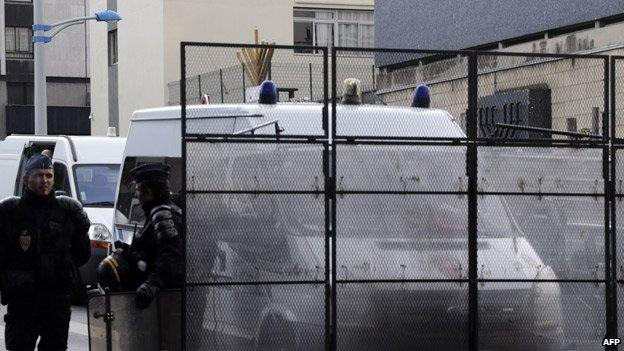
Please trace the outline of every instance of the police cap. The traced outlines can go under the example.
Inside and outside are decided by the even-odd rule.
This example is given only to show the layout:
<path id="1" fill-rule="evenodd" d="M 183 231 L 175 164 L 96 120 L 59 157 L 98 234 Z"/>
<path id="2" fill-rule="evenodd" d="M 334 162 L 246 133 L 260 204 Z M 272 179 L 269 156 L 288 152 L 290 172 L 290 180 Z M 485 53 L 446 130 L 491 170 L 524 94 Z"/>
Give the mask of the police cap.
<path id="1" fill-rule="evenodd" d="M 37 169 L 53 169 L 51 158 L 45 155 L 37 154 L 30 157 L 26 163 L 25 170 L 26 173 L 30 172 Z"/>
<path id="2" fill-rule="evenodd" d="M 130 174 L 135 182 L 139 183 L 149 181 L 160 182 L 164 182 L 168 180 L 170 166 L 162 163 L 145 163 L 131 170 Z"/>

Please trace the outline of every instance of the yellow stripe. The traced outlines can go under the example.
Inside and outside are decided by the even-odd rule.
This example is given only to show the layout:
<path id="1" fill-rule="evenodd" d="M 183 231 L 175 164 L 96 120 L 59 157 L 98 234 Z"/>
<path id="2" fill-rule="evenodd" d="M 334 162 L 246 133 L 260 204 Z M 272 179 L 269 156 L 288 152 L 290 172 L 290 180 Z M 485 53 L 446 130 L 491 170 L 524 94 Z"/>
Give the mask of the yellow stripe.
<path id="1" fill-rule="evenodd" d="M 116 269 L 118 267 L 118 263 L 115 261 L 117 260 L 115 260 L 109 256 L 110 257 L 107 257 Z"/>
<path id="2" fill-rule="evenodd" d="M 106 257 L 105 260 L 111 267 L 117 279 L 117 283 L 121 283 L 121 280 L 118 272 L 116 266 L 116 262 L 109 257 Z"/>

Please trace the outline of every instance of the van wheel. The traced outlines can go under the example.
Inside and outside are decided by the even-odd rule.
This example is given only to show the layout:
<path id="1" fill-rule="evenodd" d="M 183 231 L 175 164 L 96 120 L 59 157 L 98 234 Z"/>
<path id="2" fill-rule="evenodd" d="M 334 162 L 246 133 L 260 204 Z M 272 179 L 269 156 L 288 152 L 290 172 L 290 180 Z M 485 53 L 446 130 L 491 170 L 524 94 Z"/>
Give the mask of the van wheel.
<path id="1" fill-rule="evenodd" d="M 261 326 L 256 345 L 256 351 L 267 351 L 271 350 L 288 351 L 295 351 L 299 350 L 298 343 L 297 333 L 294 325 L 280 316 L 269 316 Z"/>

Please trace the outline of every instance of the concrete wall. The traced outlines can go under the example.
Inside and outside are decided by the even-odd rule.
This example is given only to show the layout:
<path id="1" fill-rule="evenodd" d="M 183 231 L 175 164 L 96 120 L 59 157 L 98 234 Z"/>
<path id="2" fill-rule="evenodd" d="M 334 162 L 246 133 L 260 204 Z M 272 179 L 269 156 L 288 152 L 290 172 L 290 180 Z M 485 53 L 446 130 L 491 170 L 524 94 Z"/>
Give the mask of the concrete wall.
<path id="1" fill-rule="evenodd" d="M 163 106 L 179 100 L 179 89 L 174 86 L 180 79 L 180 41 L 254 43 L 254 28 L 259 30 L 261 39 L 278 44 L 293 45 L 293 7 L 319 7 L 373 10 L 374 0 L 256 0 L 252 2 L 245 0 L 213 1 L 191 0 L 118 1 L 117 9 L 123 19 L 118 25 L 119 50 L 118 87 L 120 136 L 126 134 L 132 112 L 138 109 Z M 99 63 L 95 55 L 96 49 L 92 49 L 93 64 L 92 83 L 94 85 L 92 103 L 93 120 L 92 125 L 93 134 L 105 134 L 108 123 L 100 121 L 99 115 L 107 113 L 104 105 L 110 100 L 110 95 L 95 92 L 104 89 L 101 85 L 110 86 L 110 82 L 101 84 L 99 79 L 109 79 L 104 77 L 105 55 Z M 189 63 L 188 70 L 190 76 L 211 72 L 218 68 L 238 65 L 234 51 L 208 56 L 209 50 L 195 52 L 197 59 Z M 302 65 L 311 62 L 319 65 L 323 58 L 316 55 L 288 55 L 276 54 L 273 63 L 298 61 Z M 102 33 L 93 32 L 91 42 L 92 46 L 106 44 L 106 39 Z M 297 68 L 284 73 L 292 72 L 307 78 L 310 74 Z M 92 5 L 104 0 L 89 0 Z M 169 96 L 171 90 L 177 96 Z M 169 84 L 173 83 L 174 87 L 170 89 Z"/>
<path id="2" fill-rule="evenodd" d="M 5 40 L 0 40 L 0 75 L 6 75 L 6 59 L 5 44 Z M 0 0 L 0 38 L 5 38 L 5 11 L 4 0 Z M 1 121 L 5 119 L 0 119 Z"/>
<path id="3" fill-rule="evenodd" d="M 248 0 L 231 0 L 220 2 L 211 2 L 209 7 L 204 0 L 170 0 L 165 3 L 165 28 L 167 28 L 165 40 L 165 81 L 169 83 L 180 79 L 180 41 L 235 43 L 254 43 L 254 29 L 258 29 L 261 39 L 283 45 L 292 45 L 293 37 L 293 13 L 291 1 L 277 0 L 255 0 L 252 7 Z M 204 57 L 189 61 L 188 71 L 190 75 L 209 72 L 216 68 L 230 66 L 237 63 L 233 50 L 221 50 L 217 52 L 211 51 L 215 54 L 210 57 Z M 201 55 L 210 51 L 210 49 L 190 51 L 189 55 Z"/>
<path id="4" fill-rule="evenodd" d="M 377 47 L 391 47 L 429 49 L 461 49 L 496 42 L 584 22 L 590 22 L 597 19 L 624 13 L 624 2 L 613 0 L 554 0 L 532 1 L 502 0 L 448 0 L 426 1 L 402 0 L 377 0 L 375 15 L 375 39 Z M 379 66 L 395 63 L 391 59 L 377 62 Z"/>
<path id="5" fill-rule="evenodd" d="M 576 118 L 578 129 L 591 128 L 591 108 L 596 107 L 604 111 L 603 62 L 586 60 L 552 60 L 502 57 L 482 56 L 479 62 L 482 75 L 479 79 L 479 96 L 487 96 L 499 91 L 518 89 L 534 86 L 549 87 L 552 92 L 552 121 L 554 129 L 566 130 L 566 118 Z M 381 97 L 386 103 L 405 106 L 410 105 L 414 87 L 421 82 L 426 82 L 430 87 L 433 95 L 432 106 L 448 110 L 458 121 L 467 108 L 467 60 L 457 57 L 422 65 L 415 64 L 408 67 L 392 70 L 382 70 L 379 80 L 381 87 Z M 624 38 L 620 35 L 624 29 L 624 23 L 614 23 L 609 25 L 523 43 L 503 48 L 498 51 L 507 52 L 576 53 L 594 53 L 608 55 L 621 55 L 624 51 Z M 624 133 L 624 59 L 616 70 L 618 86 L 616 99 L 617 107 L 617 117 L 616 124 L 619 134 Z"/>
<path id="6" fill-rule="evenodd" d="M 65 77 L 88 77 L 87 58 L 87 53 L 86 46 L 88 38 L 86 34 L 86 29 L 85 24 L 79 24 L 65 29 L 53 39 L 51 43 L 46 44 L 46 72 L 47 76 Z M 49 24 L 63 20 L 76 17 L 86 16 L 86 0 L 43 0 L 44 12 L 44 21 Z"/>
<path id="7" fill-rule="evenodd" d="M 525 57 L 490 57 L 480 61 L 478 92 L 479 97 L 492 95 L 497 92 L 534 87 L 545 87 L 551 89 L 552 128 L 558 130 L 566 130 L 566 118 L 576 118 L 579 130 L 592 127 L 592 108 L 597 107 L 600 112 L 604 112 L 604 61 L 585 59 L 537 59 L 529 60 Z M 381 98 L 390 105 L 409 106 L 415 85 L 423 81 L 429 85 L 432 95 L 432 107 L 448 110 L 455 119 L 460 121 L 467 108 L 467 60 L 462 57 L 427 65 L 409 67 L 387 73 L 379 79 L 386 88 L 381 90 Z M 624 103 L 618 102 L 618 118 L 616 125 L 620 134 L 624 131 Z M 624 100 L 624 81 L 617 91 L 616 101 Z M 622 61 L 618 79 L 624 80 L 624 61 Z M 612 49 L 604 54 L 621 54 L 624 50 L 620 49 Z M 439 68 L 431 67 L 436 64 Z"/>
<path id="8" fill-rule="evenodd" d="M 347 8 L 357 10 L 372 10 L 376 1 L 373 0 L 311 0 L 294 0 L 294 6 L 297 7 L 325 8 Z"/>
<path id="9" fill-rule="evenodd" d="M 166 99 L 165 64 L 164 15 L 163 17 L 164 4 L 163 0 L 136 0 L 132 1 L 121 1 L 116 5 L 123 20 L 118 23 L 118 51 L 119 55 L 118 72 L 119 124 L 119 135 L 126 135 L 127 133 L 132 112 L 139 109 L 164 106 Z"/>
<path id="10" fill-rule="evenodd" d="M 251 8 L 246 0 L 234 0 L 219 5 L 215 4 L 206 10 L 198 4 L 202 1 L 174 0 L 166 3 L 166 28 L 174 28 L 166 33 L 167 47 L 166 52 L 168 73 L 166 79 L 169 86 L 168 104 L 179 104 L 179 81 L 180 77 L 179 44 L 181 40 L 205 42 L 246 43 L 254 43 L 254 29 L 259 29 L 260 39 L 278 44 L 293 45 L 293 7 L 305 7 L 343 9 L 373 10 L 374 0 L 344 0 L 338 1 L 316 0 L 302 0 L 286 1 L 264 0 L 256 1 Z M 197 76 L 202 75 L 202 93 L 210 96 L 212 102 L 221 102 L 219 69 L 223 69 L 225 90 L 224 102 L 243 102 L 242 68 L 235 55 L 239 49 L 215 48 L 193 48 L 187 51 L 187 77 L 194 77 L 187 86 L 188 103 L 195 102 L 199 94 Z M 276 50 L 272 60 L 272 78 L 280 87 L 297 88 L 295 99 L 321 99 L 323 90 L 322 54 L 296 54 L 288 50 Z M 346 71 L 352 72 L 349 76 L 363 77 L 370 86 L 372 58 L 353 57 L 344 66 Z M 202 18 L 205 24 L 199 31 L 194 27 Z M 312 89 L 310 89 L 310 64 L 312 64 Z M 246 86 L 251 85 L 247 79 Z"/>
<path id="11" fill-rule="evenodd" d="M 91 75 L 90 79 L 91 85 L 91 123 L 92 135 L 105 135 L 109 124 L 108 117 L 109 113 L 108 70 L 107 35 L 107 26 L 91 20 L 88 25 L 90 34 L 89 37 L 89 57 L 91 64 Z M 92 12 L 99 11 L 107 8 L 107 0 L 89 0 L 89 7 Z"/>
<path id="12" fill-rule="evenodd" d="M 5 107 L 7 103 L 7 93 L 6 82 L 4 81 L 0 81 L 0 139 L 4 139 L 6 135 L 6 111 Z"/>

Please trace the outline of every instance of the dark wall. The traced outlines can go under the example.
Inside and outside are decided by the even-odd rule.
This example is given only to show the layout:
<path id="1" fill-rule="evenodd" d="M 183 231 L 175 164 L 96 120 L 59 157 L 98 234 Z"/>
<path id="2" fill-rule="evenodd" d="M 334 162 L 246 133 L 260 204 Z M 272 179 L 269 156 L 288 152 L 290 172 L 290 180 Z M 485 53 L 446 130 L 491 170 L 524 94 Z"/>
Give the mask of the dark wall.
<path id="1" fill-rule="evenodd" d="M 48 134 L 53 135 L 63 134 L 70 135 L 90 135 L 91 129 L 89 117 L 90 111 L 90 107 L 68 107 L 48 106 L 47 110 L 48 126 Z M 6 131 L 7 135 L 16 134 L 34 134 L 34 110 L 33 106 L 23 105 L 6 105 Z"/>
<path id="2" fill-rule="evenodd" d="M 375 46 L 381 48 L 402 48 L 452 50 L 463 49 L 523 36 L 609 17 L 624 13 L 624 0 L 549 0 L 533 1 L 499 0 L 375 0 Z M 397 63 L 390 55 L 376 56 L 376 65 L 381 66 Z"/>

